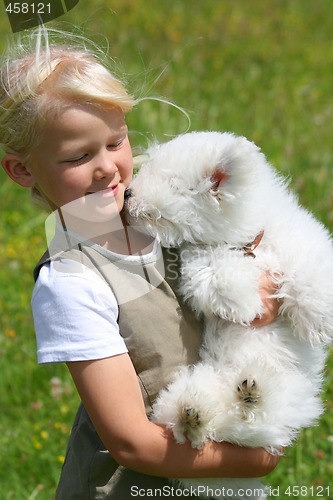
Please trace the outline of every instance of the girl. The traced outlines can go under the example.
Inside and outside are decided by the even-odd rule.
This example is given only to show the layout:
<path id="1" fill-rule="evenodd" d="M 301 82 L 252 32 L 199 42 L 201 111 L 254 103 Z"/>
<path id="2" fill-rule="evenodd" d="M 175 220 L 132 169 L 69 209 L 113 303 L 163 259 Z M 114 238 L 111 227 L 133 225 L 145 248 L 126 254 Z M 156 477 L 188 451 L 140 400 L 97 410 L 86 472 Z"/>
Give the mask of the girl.
<path id="1" fill-rule="evenodd" d="M 183 364 L 196 362 L 202 327 L 172 290 L 177 253 L 170 249 L 165 256 L 165 274 L 162 268 L 161 252 L 157 244 L 123 222 L 124 195 L 132 177 L 133 162 L 124 115 L 137 103 L 91 51 L 68 44 L 48 44 L 48 35 L 42 48 L 40 34 L 31 37 L 34 46 L 31 50 L 7 61 L 1 69 L 0 124 L 1 147 L 6 152 L 2 162 L 3 169 L 17 184 L 30 189 L 34 200 L 47 207 L 57 216 L 55 237 L 35 270 L 36 282 L 32 300 L 39 363 L 66 362 L 82 400 L 72 431 L 56 497 L 60 500 L 110 498 L 126 500 L 138 495 L 151 498 L 152 489 L 159 488 L 169 497 L 167 477 L 229 477 L 262 476 L 273 470 L 279 460 L 261 449 L 245 449 L 225 443 L 208 442 L 201 450 L 192 449 L 190 444 L 178 445 L 168 429 L 149 421 L 147 415 L 157 394 L 170 380 L 173 373 Z M 262 296 L 266 307 L 264 317 L 254 321 L 265 323 L 271 321 L 277 313 L 277 303 L 268 298 L 273 286 L 265 275 L 262 280 Z M 63 33 L 63 39 L 70 40 L 70 35 Z"/>

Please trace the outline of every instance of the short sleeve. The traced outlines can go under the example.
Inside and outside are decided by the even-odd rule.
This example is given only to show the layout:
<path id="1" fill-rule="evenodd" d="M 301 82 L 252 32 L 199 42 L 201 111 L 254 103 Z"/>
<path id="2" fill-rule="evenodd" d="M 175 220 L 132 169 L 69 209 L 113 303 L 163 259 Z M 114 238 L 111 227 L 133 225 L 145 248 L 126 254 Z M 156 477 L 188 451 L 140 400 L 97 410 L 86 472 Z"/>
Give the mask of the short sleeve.
<path id="1" fill-rule="evenodd" d="M 124 341 L 120 334 L 117 321 L 118 315 L 118 305 L 115 297 L 109 286 L 97 273 L 83 265 L 68 259 L 64 259 L 60 261 L 52 262 L 42 267 L 33 292 L 31 303 L 36 335 L 38 363 L 77 361 L 99 359 L 125 353 L 127 349 Z"/>

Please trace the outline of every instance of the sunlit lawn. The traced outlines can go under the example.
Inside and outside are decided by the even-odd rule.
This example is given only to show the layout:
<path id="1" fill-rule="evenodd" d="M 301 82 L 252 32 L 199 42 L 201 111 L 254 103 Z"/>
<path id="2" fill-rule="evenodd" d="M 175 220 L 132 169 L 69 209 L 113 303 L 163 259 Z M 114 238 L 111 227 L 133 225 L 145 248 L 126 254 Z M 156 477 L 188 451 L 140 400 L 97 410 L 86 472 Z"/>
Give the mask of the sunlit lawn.
<path id="1" fill-rule="evenodd" d="M 333 112 L 332 89 L 333 46 L 331 39 L 333 12 L 330 0 L 245 1 L 239 0 L 216 1 L 171 0 L 167 2 L 135 0 L 116 2 L 82 0 L 77 8 L 61 19 L 85 27 L 97 42 L 105 45 L 107 40 L 117 71 L 126 77 L 131 91 L 139 96 L 152 95 L 165 97 L 188 111 L 191 119 L 190 130 L 203 129 L 230 130 L 244 135 L 258 143 L 278 169 L 292 178 L 292 185 L 297 191 L 303 204 L 310 208 L 329 228 L 333 228 L 333 181 L 332 152 Z M 54 493 L 72 420 L 78 403 L 78 399 L 64 366 L 40 367 L 36 365 L 34 335 L 29 305 L 33 285 L 32 268 L 44 250 L 44 214 L 31 207 L 27 192 L 12 184 L 0 171 L 0 325 L 0 351 L 1 367 L 0 402 L 0 500 L 51 499 Z M 317 427 L 306 430 L 267 481 L 274 487 L 280 487 L 280 498 L 290 498 L 284 491 L 290 486 L 304 486 L 301 498 L 315 498 L 311 486 L 332 486 L 333 468 L 333 414 L 332 395 L 333 361 L 331 356 L 328 366 L 324 397 L 327 403 L 327 411 Z M 172 107 L 154 102 L 143 102 L 128 117 L 133 145 L 144 145 L 156 136 L 161 140 L 168 140 L 168 135 L 183 132 L 189 127 L 186 117 Z M 9 24 L 1 11 L 2 47 L 10 33 Z"/>

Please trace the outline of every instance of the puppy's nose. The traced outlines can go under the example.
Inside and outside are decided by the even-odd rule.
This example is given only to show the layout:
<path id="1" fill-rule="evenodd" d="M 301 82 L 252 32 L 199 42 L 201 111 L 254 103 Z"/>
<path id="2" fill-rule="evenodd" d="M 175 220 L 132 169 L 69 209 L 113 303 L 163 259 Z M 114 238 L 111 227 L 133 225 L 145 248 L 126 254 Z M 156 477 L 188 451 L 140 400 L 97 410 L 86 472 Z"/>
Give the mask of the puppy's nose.
<path id="1" fill-rule="evenodd" d="M 127 188 L 124 193 L 124 198 L 125 200 L 131 197 L 132 196 L 132 192 L 130 188 Z"/>

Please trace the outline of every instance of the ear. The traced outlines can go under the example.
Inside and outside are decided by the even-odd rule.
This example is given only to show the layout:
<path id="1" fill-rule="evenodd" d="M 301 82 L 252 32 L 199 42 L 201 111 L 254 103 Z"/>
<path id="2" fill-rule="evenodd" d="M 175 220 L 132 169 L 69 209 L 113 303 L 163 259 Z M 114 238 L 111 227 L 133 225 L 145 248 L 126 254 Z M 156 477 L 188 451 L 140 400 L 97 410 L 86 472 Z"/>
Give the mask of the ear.
<path id="1" fill-rule="evenodd" d="M 3 168 L 7 174 L 13 181 L 22 186 L 27 188 L 31 187 L 35 185 L 35 180 L 33 175 L 27 168 L 23 162 L 22 158 L 18 155 L 14 154 L 8 154 L 3 157 L 1 163 Z"/>
<path id="2" fill-rule="evenodd" d="M 211 179 L 212 184 L 211 191 L 213 192 L 218 193 L 220 186 L 228 180 L 228 174 L 220 168 L 223 166 L 218 165 L 220 166 L 217 166 L 213 174 L 210 179 Z"/>

